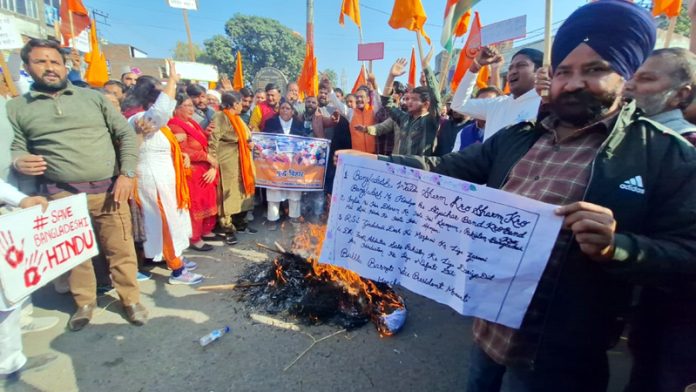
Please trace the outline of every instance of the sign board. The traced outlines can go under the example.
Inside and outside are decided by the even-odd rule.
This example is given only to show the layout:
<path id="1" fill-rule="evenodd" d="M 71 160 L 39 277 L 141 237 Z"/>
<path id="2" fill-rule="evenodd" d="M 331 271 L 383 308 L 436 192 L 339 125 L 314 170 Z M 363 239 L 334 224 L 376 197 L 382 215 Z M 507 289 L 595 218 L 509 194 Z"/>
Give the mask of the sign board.
<path id="1" fill-rule="evenodd" d="M 50 202 L 47 211 L 42 213 L 39 206 L 0 216 L 0 284 L 5 298 L 12 304 L 16 304 L 33 292 L 59 276 L 99 253 L 96 236 L 93 230 L 88 210 L 86 194 L 80 194 Z"/>
<path id="2" fill-rule="evenodd" d="M 197 1 L 195 0 L 167 0 L 169 6 L 173 8 L 185 9 L 192 10 L 197 10 Z"/>
<path id="3" fill-rule="evenodd" d="M 487 46 L 506 41 L 522 38 L 526 36 L 527 15 L 521 16 L 486 25 L 481 28 L 481 43 L 483 46 Z"/>
<path id="4" fill-rule="evenodd" d="M 381 161 L 346 156 L 339 159 L 334 185 L 328 226 L 319 261 L 350 269 L 366 278 L 384 282 L 397 283 L 417 293 L 449 306 L 462 315 L 471 315 L 514 328 L 519 328 L 556 241 L 563 219 L 554 214 L 555 206 L 502 191 L 431 173 Z"/>
<path id="5" fill-rule="evenodd" d="M 380 42 L 376 43 L 372 43 L 358 44 L 358 61 L 363 61 L 380 60 L 384 58 L 384 42 Z"/>
<path id="6" fill-rule="evenodd" d="M 330 148 L 330 140 L 324 139 L 260 132 L 252 132 L 253 150 L 253 158 L 256 171 L 256 187 L 284 190 L 321 191 L 324 189 L 324 183 Z"/>
<path id="7" fill-rule="evenodd" d="M 0 16 L 0 49 L 4 50 L 22 48 L 24 44 L 20 34 L 14 22 L 14 18 L 4 14 Z"/>
<path id="8" fill-rule="evenodd" d="M 215 82 L 219 80 L 219 75 L 216 67 L 212 65 L 200 63 L 192 62 L 176 61 L 175 64 L 177 73 L 181 76 L 182 79 L 211 82 L 210 81 Z M 167 71 L 169 73 L 168 68 Z"/>
<path id="9" fill-rule="evenodd" d="M 74 48 L 81 52 L 87 53 L 91 51 L 90 44 L 90 28 L 87 28 L 83 31 L 75 38 L 70 39 L 70 44 L 71 48 Z"/>
<path id="10" fill-rule="evenodd" d="M 259 70 L 256 74 L 253 81 L 253 89 L 264 89 L 268 83 L 273 83 L 277 85 L 280 89 L 281 95 L 284 95 L 287 87 L 288 81 L 287 77 L 278 69 L 273 67 L 264 67 Z"/>

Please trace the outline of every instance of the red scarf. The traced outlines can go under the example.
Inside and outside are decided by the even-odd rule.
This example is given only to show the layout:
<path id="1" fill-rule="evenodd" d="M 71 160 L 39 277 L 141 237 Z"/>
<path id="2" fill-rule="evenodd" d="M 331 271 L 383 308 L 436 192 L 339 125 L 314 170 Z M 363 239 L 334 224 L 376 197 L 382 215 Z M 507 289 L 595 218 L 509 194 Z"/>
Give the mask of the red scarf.
<path id="1" fill-rule="evenodd" d="M 175 116 L 169 120 L 168 125 L 175 125 L 181 127 L 185 131 L 187 135 L 193 138 L 201 144 L 206 152 L 208 149 L 208 141 L 207 136 L 204 131 L 200 126 L 195 120 L 190 120 L 190 122 L 185 121 Z"/>

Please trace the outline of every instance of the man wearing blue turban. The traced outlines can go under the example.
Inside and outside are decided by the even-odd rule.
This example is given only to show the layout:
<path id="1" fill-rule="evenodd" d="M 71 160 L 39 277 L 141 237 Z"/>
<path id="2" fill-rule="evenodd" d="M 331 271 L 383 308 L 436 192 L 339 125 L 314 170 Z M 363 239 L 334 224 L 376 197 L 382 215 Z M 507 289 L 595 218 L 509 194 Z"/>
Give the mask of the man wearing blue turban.
<path id="1" fill-rule="evenodd" d="M 382 160 L 432 171 L 560 206 L 555 212 L 565 220 L 519 330 L 476 317 L 473 328 L 474 342 L 470 362 L 467 391 L 498 391 L 502 388 L 513 391 L 606 391 L 609 377 L 607 352 L 620 338 L 635 283 L 686 280 L 696 272 L 696 167 L 696 150 L 674 133 L 643 117 L 633 103 L 624 103 L 622 92 L 625 83 L 649 55 L 654 46 L 656 32 L 652 19 L 644 9 L 624 0 L 598 0 L 577 9 L 558 30 L 553 47 L 549 115 L 534 122 L 524 122 L 502 129 L 485 142 L 442 157 L 377 156 Z M 349 151 L 342 154 L 366 155 Z"/>

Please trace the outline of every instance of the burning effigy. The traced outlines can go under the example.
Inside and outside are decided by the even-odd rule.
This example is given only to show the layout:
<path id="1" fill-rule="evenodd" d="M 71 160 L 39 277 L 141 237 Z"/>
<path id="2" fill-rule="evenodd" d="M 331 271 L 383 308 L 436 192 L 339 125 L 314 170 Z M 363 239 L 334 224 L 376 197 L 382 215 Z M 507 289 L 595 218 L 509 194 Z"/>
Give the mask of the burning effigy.
<path id="1" fill-rule="evenodd" d="M 406 310 L 403 298 L 394 291 L 388 284 L 363 278 L 352 271 L 332 265 L 318 263 L 318 255 L 324 238 L 325 226 L 308 224 L 300 230 L 294 240 L 290 251 L 279 249 L 275 258 L 271 261 L 250 266 L 239 281 L 243 288 L 239 290 L 243 301 L 270 314 L 293 316 L 308 324 L 328 323 L 338 325 L 349 330 L 360 327 L 371 321 L 375 324 L 381 336 L 393 336 L 403 325 L 406 318 Z"/>

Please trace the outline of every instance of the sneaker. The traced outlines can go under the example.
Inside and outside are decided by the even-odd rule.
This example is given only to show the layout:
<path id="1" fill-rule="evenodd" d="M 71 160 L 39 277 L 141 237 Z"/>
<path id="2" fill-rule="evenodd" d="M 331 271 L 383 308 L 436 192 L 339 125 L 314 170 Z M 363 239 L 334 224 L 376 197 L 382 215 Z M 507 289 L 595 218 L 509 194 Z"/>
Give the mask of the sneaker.
<path id="1" fill-rule="evenodd" d="M 152 275 L 149 273 L 138 271 L 136 277 L 137 281 L 146 281 L 151 279 Z"/>
<path id="2" fill-rule="evenodd" d="M 276 221 L 267 221 L 266 223 L 268 232 L 269 231 L 277 231 L 278 229 L 278 222 Z"/>
<path id="3" fill-rule="evenodd" d="M 181 259 L 186 270 L 191 271 L 195 270 L 198 266 L 196 262 L 188 260 L 188 259 L 182 256 Z"/>
<path id="4" fill-rule="evenodd" d="M 47 330 L 52 328 L 59 323 L 59 317 L 50 316 L 48 317 L 31 317 L 31 321 L 27 324 L 21 326 L 21 333 L 23 334 L 35 332 L 39 332 Z"/>
<path id="5" fill-rule="evenodd" d="M 251 210 L 247 212 L 246 215 L 245 219 L 248 221 L 253 221 L 254 219 L 253 210 L 252 212 Z"/>
<path id="6" fill-rule="evenodd" d="M 169 279 L 169 284 L 176 285 L 192 285 L 200 283 L 203 281 L 202 275 L 196 274 L 191 272 L 184 268 L 181 274 L 176 277 L 172 275 Z"/>
<path id="7" fill-rule="evenodd" d="M 244 230 L 239 230 L 238 233 L 249 234 L 255 234 L 259 231 L 251 227 L 247 226 Z"/>
<path id="8" fill-rule="evenodd" d="M 228 245 L 234 245 L 238 243 L 238 241 L 235 234 L 233 233 L 228 233 L 225 238 L 225 243 Z"/>

